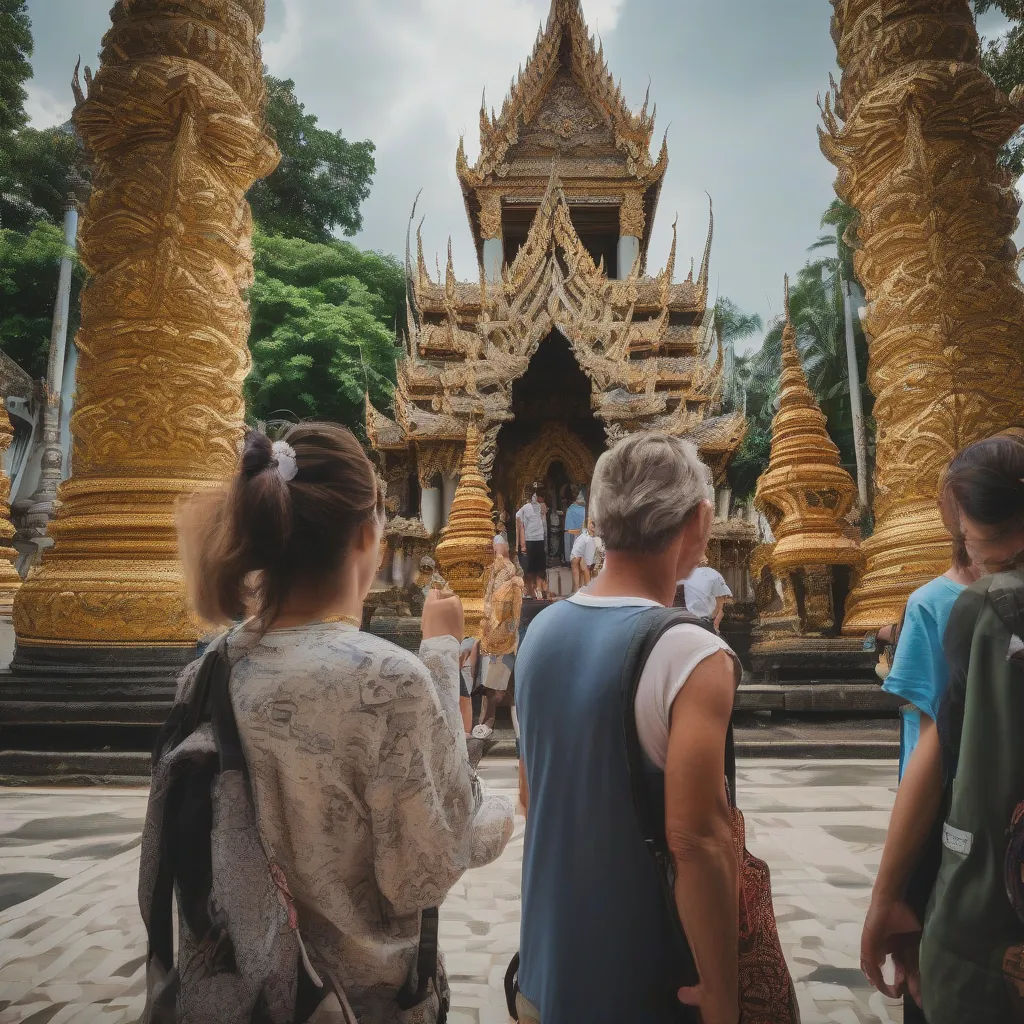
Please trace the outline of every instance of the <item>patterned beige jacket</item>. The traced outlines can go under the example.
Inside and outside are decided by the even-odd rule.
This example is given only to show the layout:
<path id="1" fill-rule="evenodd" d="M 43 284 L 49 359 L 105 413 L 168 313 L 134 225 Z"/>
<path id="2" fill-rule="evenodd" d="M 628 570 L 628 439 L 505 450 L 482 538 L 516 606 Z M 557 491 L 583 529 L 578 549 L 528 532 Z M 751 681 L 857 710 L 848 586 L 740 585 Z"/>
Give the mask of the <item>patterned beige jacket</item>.
<path id="1" fill-rule="evenodd" d="M 397 1007 L 396 996 L 415 966 L 421 910 L 439 905 L 466 869 L 490 863 L 500 855 L 513 831 L 513 808 L 509 799 L 487 796 L 468 760 L 458 700 L 458 642 L 450 636 L 422 642 L 420 658 L 384 640 L 340 623 L 270 632 L 253 648 L 251 639 L 238 639 L 233 649 L 232 700 L 249 767 L 260 826 L 288 880 L 299 909 L 300 926 L 313 960 L 343 989 L 360 1024 L 434 1024 L 437 1013 L 436 999 L 404 1013 Z"/>

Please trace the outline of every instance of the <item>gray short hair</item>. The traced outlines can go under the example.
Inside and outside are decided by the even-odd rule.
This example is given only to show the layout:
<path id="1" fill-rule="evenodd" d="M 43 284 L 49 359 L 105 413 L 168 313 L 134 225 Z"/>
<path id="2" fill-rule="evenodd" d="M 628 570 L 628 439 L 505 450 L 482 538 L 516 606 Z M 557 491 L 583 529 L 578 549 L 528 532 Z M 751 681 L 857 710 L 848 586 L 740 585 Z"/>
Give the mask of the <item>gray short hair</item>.
<path id="1" fill-rule="evenodd" d="M 663 433 L 633 434 L 602 455 L 596 466 L 592 487 L 592 513 L 598 532 L 609 550 L 648 554 L 662 551 L 682 528 L 695 509 L 713 493 L 713 477 L 691 443 Z"/>

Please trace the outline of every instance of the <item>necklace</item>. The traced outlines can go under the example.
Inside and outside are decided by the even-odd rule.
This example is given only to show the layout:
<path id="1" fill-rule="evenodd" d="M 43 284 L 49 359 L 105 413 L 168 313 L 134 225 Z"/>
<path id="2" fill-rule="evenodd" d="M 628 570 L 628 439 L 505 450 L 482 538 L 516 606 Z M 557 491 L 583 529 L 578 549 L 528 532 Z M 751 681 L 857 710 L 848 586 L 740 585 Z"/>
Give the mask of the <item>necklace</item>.
<path id="1" fill-rule="evenodd" d="M 361 629 L 362 622 L 361 619 L 354 616 L 344 615 L 336 615 L 323 618 L 312 625 L 344 623 L 353 626 L 357 629 Z"/>

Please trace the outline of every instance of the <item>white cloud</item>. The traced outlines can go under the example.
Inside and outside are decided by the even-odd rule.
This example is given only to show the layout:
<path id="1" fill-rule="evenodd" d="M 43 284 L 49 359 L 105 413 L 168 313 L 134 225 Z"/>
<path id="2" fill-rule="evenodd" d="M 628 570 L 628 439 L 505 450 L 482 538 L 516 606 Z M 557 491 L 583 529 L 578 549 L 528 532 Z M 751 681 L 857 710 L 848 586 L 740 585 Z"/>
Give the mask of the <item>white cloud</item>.
<path id="1" fill-rule="evenodd" d="M 68 91 L 68 99 L 62 100 L 36 82 L 30 81 L 26 85 L 27 98 L 25 108 L 31 127 L 44 128 L 67 121 L 70 117 L 73 103 L 69 86 Z"/>

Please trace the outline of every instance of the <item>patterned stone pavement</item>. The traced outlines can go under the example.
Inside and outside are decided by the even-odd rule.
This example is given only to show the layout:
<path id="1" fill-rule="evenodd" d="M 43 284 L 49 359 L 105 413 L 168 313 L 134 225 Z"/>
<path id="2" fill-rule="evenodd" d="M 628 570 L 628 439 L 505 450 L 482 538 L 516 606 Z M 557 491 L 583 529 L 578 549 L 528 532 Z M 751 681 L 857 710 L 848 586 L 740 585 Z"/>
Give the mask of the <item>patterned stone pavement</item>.
<path id="1" fill-rule="evenodd" d="M 143 1004 L 144 935 L 135 902 L 138 836 L 145 807 L 145 790 L 0 790 L 0 1024 L 126 1024 L 137 1020 Z M 804 1024 L 899 1024 L 901 1011 L 866 986 L 858 970 L 859 934 L 894 794 L 895 765 L 888 762 L 747 762 L 741 765 L 738 786 L 752 850 L 771 864 L 780 932 L 798 986 Z M 507 963 L 518 946 L 519 884 L 523 823 L 519 819 L 512 842 L 498 863 L 468 874 L 453 890 L 442 911 L 442 939 L 453 989 L 452 1024 L 507 1024 L 501 983 Z M 514 793 L 515 762 L 491 761 L 481 771 L 492 788 Z"/>

